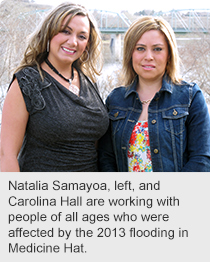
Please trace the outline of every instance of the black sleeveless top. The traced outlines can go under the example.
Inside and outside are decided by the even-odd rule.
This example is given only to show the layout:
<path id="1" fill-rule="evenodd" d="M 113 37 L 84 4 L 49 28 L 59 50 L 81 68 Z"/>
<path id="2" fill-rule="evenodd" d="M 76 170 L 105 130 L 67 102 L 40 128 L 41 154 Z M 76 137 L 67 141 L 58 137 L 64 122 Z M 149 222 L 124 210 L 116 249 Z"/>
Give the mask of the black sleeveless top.
<path id="1" fill-rule="evenodd" d="M 27 67 L 14 75 L 17 79 L 29 114 L 29 118 L 23 144 L 18 159 L 20 167 L 20 171 L 25 172 L 85 172 L 98 171 L 97 166 L 97 151 L 95 146 L 96 142 L 106 131 L 108 127 L 109 121 L 106 109 L 104 104 L 100 97 L 96 87 L 85 75 L 78 71 L 80 79 L 81 88 L 79 97 L 75 95 L 63 86 L 50 75 L 44 71 L 44 81 L 42 81 L 36 67 Z"/>

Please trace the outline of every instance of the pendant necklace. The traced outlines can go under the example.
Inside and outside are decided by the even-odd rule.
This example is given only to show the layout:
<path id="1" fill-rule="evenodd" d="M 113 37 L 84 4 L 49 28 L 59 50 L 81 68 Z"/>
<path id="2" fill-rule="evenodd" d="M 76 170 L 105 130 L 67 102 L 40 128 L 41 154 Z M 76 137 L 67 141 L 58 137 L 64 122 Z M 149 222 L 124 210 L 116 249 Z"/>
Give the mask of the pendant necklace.
<path id="1" fill-rule="evenodd" d="M 148 99 L 150 100 L 145 100 L 141 101 L 142 105 L 146 104 L 150 102 L 151 102 L 152 99 Z"/>
<path id="2" fill-rule="evenodd" d="M 56 68 L 52 65 L 48 59 L 45 60 L 45 61 L 48 66 L 58 75 L 62 78 L 69 83 L 69 85 L 68 89 L 72 92 L 78 96 L 79 94 L 79 88 L 77 86 L 73 85 L 72 86 L 72 82 L 74 78 L 74 70 L 72 65 L 72 75 L 70 79 L 65 78 L 62 74 L 60 74 Z"/>

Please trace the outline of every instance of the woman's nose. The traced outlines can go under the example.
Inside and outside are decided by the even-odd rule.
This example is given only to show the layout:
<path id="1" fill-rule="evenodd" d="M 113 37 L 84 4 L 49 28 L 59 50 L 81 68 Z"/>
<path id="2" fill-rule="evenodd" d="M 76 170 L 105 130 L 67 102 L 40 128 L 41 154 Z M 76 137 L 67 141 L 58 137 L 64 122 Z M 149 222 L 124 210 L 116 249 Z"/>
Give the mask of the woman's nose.
<path id="1" fill-rule="evenodd" d="M 145 57 L 146 60 L 153 60 L 153 55 L 152 50 L 146 50 Z"/>
<path id="2" fill-rule="evenodd" d="M 67 41 L 68 44 L 75 46 L 77 46 L 77 37 L 76 36 L 72 34 L 73 35 L 70 35 Z"/>

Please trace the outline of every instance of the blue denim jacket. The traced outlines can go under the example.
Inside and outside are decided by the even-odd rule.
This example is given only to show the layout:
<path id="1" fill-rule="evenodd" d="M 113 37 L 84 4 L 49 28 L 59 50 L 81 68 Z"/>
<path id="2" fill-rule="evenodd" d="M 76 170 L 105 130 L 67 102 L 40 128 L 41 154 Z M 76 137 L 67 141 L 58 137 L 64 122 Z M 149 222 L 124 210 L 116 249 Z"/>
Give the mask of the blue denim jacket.
<path id="1" fill-rule="evenodd" d="M 156 94 L 150 104 L 148 110 L 148 124 L 153 172 L 210 172 L 210 119 L 208 109 L 202 92 L 196 84 L 183 82 L 179 85 L 174 85 L 171 81 L 164 77 L 161 90 Z M 142 104 L 136 91 L 137 81 L 137 77 L 130 86 L 117 88 L 112 91 L 106 100 L 106 104 L 109 112 L 110 124 L 108 131 L 99 141 L 99 170 L 105 172 L 128 172 L 128 160 L 127 156 L 129 140 L 135 125 L 138 120 L 142 110 Z"/>

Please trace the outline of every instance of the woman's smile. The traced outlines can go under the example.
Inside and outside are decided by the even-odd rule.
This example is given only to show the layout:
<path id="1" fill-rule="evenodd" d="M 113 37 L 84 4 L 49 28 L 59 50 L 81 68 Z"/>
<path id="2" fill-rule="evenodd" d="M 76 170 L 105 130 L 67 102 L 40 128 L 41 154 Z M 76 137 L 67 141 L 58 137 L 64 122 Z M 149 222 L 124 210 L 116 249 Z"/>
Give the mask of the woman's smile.
<path id="1" fill-rule="evenodd" d="M 61 47 L 64 52 L 68 54 L 72 55 L 76 53 L 76 50 L 70 49 L 65 47 Z"/>
<path id="2" fill-rule="evenodd" d="M 66 22 L 69 18 L 68 16 L 63 22 L 63 24 L 59 33 L 53 37 L 50 43 L 50 50 L 48 58 L 52 64 L 59 68 L 59 64 L 57 63 L 63 64 L 63 62 L 72 64 L 75 61 L 80 58 L 82 54 L 85 50 L 87 46 L 89 40 L 90 28 L 90 24 L 88 18 L 80 15 L 77 15 L 70 20 L 69 24 L 65 27 Z"/>
<path id="3" fill-rule="evenodd" d="M 152 30 L 145 32 L 137 42 L 133 52 L 132 58 L 132 62 L 134 70 L 138 75 L 140 80 L 155 81 L 162 78 L 165 72 L 168 59 L 169 53 L 167 42 L 165 37 L 163 33 L 157 30 Z"/>
<path id="4" fill-rule="evenodd" d="M 153 65 L 142 65 L 143 69 L 146 70 L 152 70 L 156 67 Z"/>

